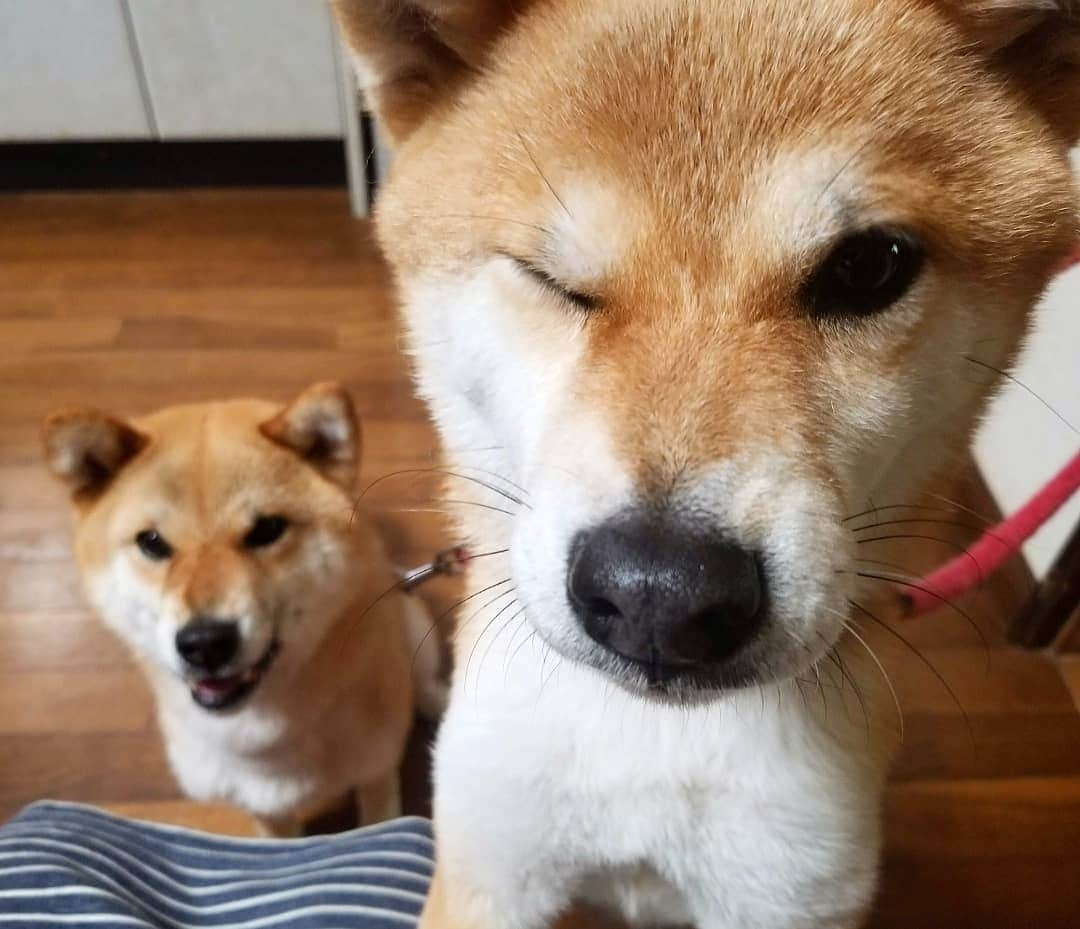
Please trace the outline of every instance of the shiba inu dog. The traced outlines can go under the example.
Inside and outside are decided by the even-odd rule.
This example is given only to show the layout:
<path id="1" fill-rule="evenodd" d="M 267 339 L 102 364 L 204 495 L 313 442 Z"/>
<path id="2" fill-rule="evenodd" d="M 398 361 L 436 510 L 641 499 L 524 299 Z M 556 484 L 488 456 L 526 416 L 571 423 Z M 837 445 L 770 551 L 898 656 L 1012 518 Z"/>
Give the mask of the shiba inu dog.
<path id="1" fill-rule="evenodd" d="M 1077 237 L 1075 192 L 1066 154 L 1080 130 L 1080 37 L 1074 5 L 1041 0 L 384 0 L 336 0 L 336 11 L 366 94 L 397 154 L 377 216 L 380 239 L 398 278 L 421 390 L 431 406 L 455 474 L 485 473 L 484 508 L 461 506 L 461 531 L 479 553 L 469 569 L 471 597 L 457 634 L 454 690 L 435 753 L 437 868 L 423 929 L 532 929 L 547 925 L 575 899 L 603 903 L 638 925 L 694 924 L 705 929 L 858 926 L 875 890 L 879 845 L 879 798 L 897 728 L 872 711 L 889 694 L 859 671 L 874 726 L 829 710 L 836 688 L 814 701 L 802 691 L 827 661 L 859 654 L 857 599 L 869 587 L 847 519 L 868 507 L 908 505 L 966 442 L 994 384 L 985 370 L 1010 364 L 1037 298 Z"/>
<path id="2" fill-rule="evenodd" d="M 293 834 L 304 816 L 356 786 L 365 822 L 400 815 L 398 771 L 417 700 L 427 712 L 438 712 L 437 646 L 421 601 L 398 593 L 379 597 L 395 585 L 395 574 L 370 519 L 354 508 L 351 492 L 360 451 L 360 430 L 350 398 L 338 384 L 313 385 L 285 408 L 261 401 L 240 400 L 169 408 L 129 423 L 88 408 L 56 412 L 43 425 L 48 465 L 71 488 L 75 519 L 75 553 L 90 600 L 107 625 L 129 645 L 152 685 L 170 763 L 183 790 L 193 798 L 228 800 L 254 813 L 271 834 Z"/>

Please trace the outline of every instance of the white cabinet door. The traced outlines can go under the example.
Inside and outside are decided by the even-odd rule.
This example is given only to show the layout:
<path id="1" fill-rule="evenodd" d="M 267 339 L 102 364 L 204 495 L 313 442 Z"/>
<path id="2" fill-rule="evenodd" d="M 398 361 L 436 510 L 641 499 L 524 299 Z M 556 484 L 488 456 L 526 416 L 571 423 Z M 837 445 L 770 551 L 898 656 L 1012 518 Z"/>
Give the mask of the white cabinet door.
<path id="1" fill-rule="evenodd" d="M 323 0 L 127 0 L 147 81 L 157 127 L 162 138 L 340 137 L 343 132 L 333 33 L 329 13 Z"/>
<path id="2" fill-rule="evenodd" d="M 152 133 L 132 52 L 121 0 L 0 0 L 0 136 L 2 140 L 136 138 L 149 138 Z"/>

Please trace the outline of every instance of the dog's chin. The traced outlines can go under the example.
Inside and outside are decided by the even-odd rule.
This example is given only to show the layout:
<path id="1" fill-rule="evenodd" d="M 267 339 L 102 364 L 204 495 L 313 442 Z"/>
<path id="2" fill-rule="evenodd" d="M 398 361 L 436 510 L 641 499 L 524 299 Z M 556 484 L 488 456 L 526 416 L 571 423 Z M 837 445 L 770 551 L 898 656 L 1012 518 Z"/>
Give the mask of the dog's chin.
<path id="1" fill-rule="evenodd" d="M 768 683 L 771 676 L 749 662 L 735 661 L 719 666 L 674 666 L 642 662 L 609 653 L 589 663 L 624 690 L 644 700 L 681 706 L 709 704 L 735 692 Z"/>
<path id="2" fill-rule="evenodd" d="M 678 665 L 639 661 L 590 644 L 583 652 L 572 653 L 554 643 L 549 643 L 564 656 L 599 673 L 627 692 L 646 701 L 686 707 L 714 703 L 736 692 L 779 683 L 799 674 L 799 666 L 796 656 L 772 649 L 766 641 L 751 644 L 746 650 L 719 664 L 705 664 L 687 663 Z"/>
<path id="3" fill-rule="evenodd" d="M 201 708 L 210 712 L 221 712 L 239 707 L 243 703 L 255 692 L 272 665 L 280 649 L 279 643 L 275 640 L 270 645 L 261 658 L 246 669 L 229 675 L 214 675 L 189 680 L 188 684 L 193 701 Z"/>

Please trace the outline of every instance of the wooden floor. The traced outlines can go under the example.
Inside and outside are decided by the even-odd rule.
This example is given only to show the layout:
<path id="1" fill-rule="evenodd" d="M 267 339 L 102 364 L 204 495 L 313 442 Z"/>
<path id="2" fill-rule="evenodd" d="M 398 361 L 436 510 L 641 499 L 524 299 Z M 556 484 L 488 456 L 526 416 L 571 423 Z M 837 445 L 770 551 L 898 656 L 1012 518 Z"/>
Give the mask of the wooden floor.
<path id="1" fill-rule="evenodd" d="M 150 696 L 122 648 L 100 629 L 85 607 L 68 547 L 66 501 L 39 461 L 37 425 L 54 406 L 88 402 L 119 413 L 137 414 L 174 402 L 241 394 L 284 400 L 313 380 L 338 377 L 352 388 L 365 423 L 365 476 L 430 465 L 435 444 L 398 352 L 391 293 L 366 224 L 350 220 L 343 191 L 8 196 L 0 198 L 0 640 L 0 819 L 39 796 L 121 805 L 128 811 L 240 830 L 244 823 L 221 809 L 201 816 L 178 801 L 154 731 Z M 1065 679 L 1080 692 L 1080 667 L 1006 649 L 1000 636 L 1001 607 L 985 597 L 971 606 L 990 643 L 987 651 L 961 617 L 941 614 L 902 630 L 953 689 L 971 724 L 923 661 L 899 644 L 883 655 L 906 711 L 907 736 L 887 803 L 888 849 L 882 897 L 872 925 L 878 929 L 1049 929 L 1080 926 L 1080 719 Z M 399 558 L 420 560 L 444 540 L 431 516 L 391 511 L 386 520 Z M 421 504 L 429 488 L 405 479 L 380 484 L 379 502 L 391 510 Z M 422 784 L 414 784 L 411 806 L 423 810 Z M 445 587 L 432 593 L 442 604 L 453 592 Z"/>

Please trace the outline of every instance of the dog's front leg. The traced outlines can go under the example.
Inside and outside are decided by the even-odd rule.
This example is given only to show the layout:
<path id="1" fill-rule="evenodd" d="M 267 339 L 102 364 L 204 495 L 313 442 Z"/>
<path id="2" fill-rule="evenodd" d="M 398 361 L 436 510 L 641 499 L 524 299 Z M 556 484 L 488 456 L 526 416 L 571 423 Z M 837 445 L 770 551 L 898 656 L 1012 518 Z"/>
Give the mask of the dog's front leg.
<path id="1" fill-rule="evenodd" d="M 402 815 L 402 807 L 399 770 L 395 767 L 382 778 L 358 789 L 359 810 L 358 817 L 361 825 L 369 825 L 397 818 Z"/>
<path id="2" fill-rule="evenodd" d="M 274 817 L 262 816 L 256 818 L 257 833 L 264 837 L 281 839 L 296 838 L 302 835 L 302 824 L 299 816 L 293 815 L 283 815 Z"/>

